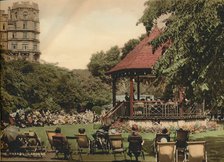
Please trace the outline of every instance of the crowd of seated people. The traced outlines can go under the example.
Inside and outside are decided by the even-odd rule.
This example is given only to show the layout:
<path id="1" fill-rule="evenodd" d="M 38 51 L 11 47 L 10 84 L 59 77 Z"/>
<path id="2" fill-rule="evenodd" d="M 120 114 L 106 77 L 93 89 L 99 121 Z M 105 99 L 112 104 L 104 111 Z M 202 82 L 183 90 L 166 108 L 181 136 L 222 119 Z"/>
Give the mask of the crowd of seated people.
<path id="1" fill-rule="evenodd" d="M 172 140 L 170 137 L 170 133 L 167 128 L 163 128 L 160 133 L 156 134 L 154 143 L 153 148 L 154 146 L 155 153 L 157 158 L 161 158 L 166 156 L 167 152 L 161 151 L 165 149 L 171 149 L 170 153 L 179 155 L 183 154 L 183 158 L 187 158 L 186 153 L 191 153 L 193 159 L 195 155 L 191 152 L 194 147 L 190 145 L 193 145 L 203 149 L 201 150 L 200 159 L 206 159 L 205 150 L 205 141 L 189 141 L 189 131 L 184 130 L 180 128 L 180 129 L 176 130 L 176 135 Z M 85 129 L 83 128 L 78 129 L 78 133 L 76 136 L 77 142 L 79 142 L 78 138 L 86 136 L 88 140 L 87 139 L 87 144 L 84 148 L 83 143 L 81 139 L 80 150 L 87 147 L 90 151 L 90 153 L 95 153 L 95 149 L 102 149 L 103 151 L 111 149 L 110 144 L 110 135 L 119 134 L 114 128 L 111 129 L 109 125 L 104 125 L 98 129 L 93 135 L 94 139 L 90 140 L 87 135 Z M 144 141 L 142 137 L 139 132 L 137 124 L 132 124 L 132 130 L 127 140 L 129 144 L 126 152 L 130 157 L 134 156 L 137 162 L 140 155 L 143 159 L 145 158 L 143 148 Z M 20 143 L 19 138 L 22 136 L 18 128 L 19 127 L 15 127 L 14 122 L 10 122 L 10 123 L 3 131 L 3 136 L 1 140 L 7 143 L 10 151 L 17 151 L 23 143 Z M 64 158 L 67 159 L 71 157 L 71 155 L 69 144 L 67 140 L 68 137 L 63 135 L 60 128 L 58 126 L 53 133 L 52 138 L 52 142 L 53 147 L 57 150 L 56 153 L 64 153 Z M 125 154 L 126 148 L 121 151 Z M 178 158 L 178 156 L 171 156 L 174 158 Z"/>

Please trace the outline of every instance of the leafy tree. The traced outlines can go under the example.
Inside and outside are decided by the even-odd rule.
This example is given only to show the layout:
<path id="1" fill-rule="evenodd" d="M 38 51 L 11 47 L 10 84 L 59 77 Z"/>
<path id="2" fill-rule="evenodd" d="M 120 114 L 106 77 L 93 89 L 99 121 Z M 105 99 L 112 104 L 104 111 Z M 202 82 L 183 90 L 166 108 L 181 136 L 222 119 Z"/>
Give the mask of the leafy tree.
<path id="1" fill-rule="evenodd" d="M 137 39 L 132 39 L 130 40 L 126 43 L 125 43 L 123 48 L 121 49 L 122 53 L 121 59 L 125 58 L 128 53 L 134 49 L 136 45 L 138 45 L 140 41 Z"/>
<path id="2" fill-rule="evenodd" d="M 31 63 L 24 61 L 13 61 L 9 62 L 5 62 L 2 68 L 4 71 L 1 76 L 2 77 L 1 88 L 1 109 L 7 112 L 15 111 L 16 109 L 20 108 L 24 109 L 28 107 L 35 109 L 45 109 L 58 110 L 63 109 L 66 111 L 76 110 L 78 103 L 85 105 L 89 102 L 93 103 L 93 106 L 102 106 L 107 104 L 111 102 L 109 86 L 101 82 L 101 80 L 93 77 L 87 70 L 79 71 L 80 72 L 71 71 L 48 64 Z"/>
<path id="3" fill-rule="evenodd" d="M 146 8 L 143 15 L 139 21 L 141 23 L 146 27 L 147 32 L 150 32 L 156 19 L 163 14 L 171 13 L 170 17 L 167 21 L 163 34 L 159 37 L 150 43 L 156 48 L 163 43 L 167 42 L 168 40 L 172 42 L 171 46 L 168 48 L 163 56 L 155 67 L 155 71 L 158 77 L 166 77 L 168 87 L 172 85 L 186 87 L 186 94 L 188 98 L 197 101 L 202 101 L 202 99 L 206 98 L 206 102 L 213 107 L 220 107 L 224 105 L 224 36 L 224 0 L 188 0 L 184 1 L 180 0 L 157 0 L 151 1 L 152 0 L 146 2 Z"/>
<path id="4" fill-rule="evenodd" d="M 122 52 L 121 59 L 125 58 L 127 54 L 133 50 L 140 42 L 141 41 L 146 37 L 146 34 L 142 34 L 138 39 L 131 39 L 123 45 L 125 46 L 121 48 L 121 54 Z"/>
<path id="5" fill-rule="evenodd" d="M 94 77 L 98 77 L 104 82 L 109 84 L 110 82 L 110 78 L 104 74 L 108 71 L 120 61 L 120 50 L 117 45 L 113 47 L 108 50 L 109 51 L 103 52 L 103 51 L 93 54 L 90 60 L 90 63 L 88 64 L 88 68 L 91 73 Z"/>

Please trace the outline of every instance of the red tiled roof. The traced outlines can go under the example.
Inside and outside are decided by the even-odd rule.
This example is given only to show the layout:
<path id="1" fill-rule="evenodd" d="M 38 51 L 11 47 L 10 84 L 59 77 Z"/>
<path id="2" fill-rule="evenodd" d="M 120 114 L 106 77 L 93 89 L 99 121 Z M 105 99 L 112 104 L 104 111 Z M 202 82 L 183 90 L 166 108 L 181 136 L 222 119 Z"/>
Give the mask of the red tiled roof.
<path id="1" fill-rule="evenodd" d="M 113 74 L 117 72 L 124 71 L 143 70 L 148 70 L 152 69 L 153 65 L 155 64 L 162 54 L 162 47 L 160 47 L 156 50 L 155 50 L 153 54 L 152 46 L 148 43 L 157 37 L 161 34 L 161 31 L 157 28 L 159 27 L 155 27 L 150 34 L 150 35 L 143 39 L 127 56 L 116 65 L 109 71 L 108 70 L 107 74 Z"/>

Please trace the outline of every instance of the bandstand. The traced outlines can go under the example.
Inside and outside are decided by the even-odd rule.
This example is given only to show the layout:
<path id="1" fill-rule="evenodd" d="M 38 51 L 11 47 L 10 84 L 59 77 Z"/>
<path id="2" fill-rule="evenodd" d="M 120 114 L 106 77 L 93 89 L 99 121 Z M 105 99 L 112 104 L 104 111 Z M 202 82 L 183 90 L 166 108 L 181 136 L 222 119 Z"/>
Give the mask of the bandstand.
<path id="1" fill-rule="evenodd" d="M 172 101 L 167 102 L 160 100 L 149 100 L 141 98 L 141 92 L 140 85 L 142 80 L 147 79 L 151 79 L 155 78 L 152 72 L 153 67 L 163 54 L 165 49 L 169 47 L 169 42 L 166 43 L 159 47 L 154 51 L 152 46 L 149 42 L 156 38 L 161 34 L 161 30 L 157 27 L 154 27 L 149 35 L 142 40 L 128 55 L 110 70 L 106 74 L 112 76 L 112 86 L 113 104 L 113 108 L 106 113 L 103 118 L 104 121 L 118 118 L 131 119 L 138 119 L 161 120 L 168 120 L 191 119 L 200 119 L 204 118 L 204 113 L 203 104 L 196 104 L 192 105 L 187 108 L 184 108 L 181 103 L 181 100 L 183 100 L 183 94 L 181 90 L 179 92 L 178 100 L 174 102 Z M 129 86 L 130 101 L 117 102 L 116 97 L 117 81 L 121 78 L 128 78 L 130 87 Z M 137 88 L 136 91 L 137 95 L 137 99 L 134 99 L 134 85 L 135 83 Z"/>

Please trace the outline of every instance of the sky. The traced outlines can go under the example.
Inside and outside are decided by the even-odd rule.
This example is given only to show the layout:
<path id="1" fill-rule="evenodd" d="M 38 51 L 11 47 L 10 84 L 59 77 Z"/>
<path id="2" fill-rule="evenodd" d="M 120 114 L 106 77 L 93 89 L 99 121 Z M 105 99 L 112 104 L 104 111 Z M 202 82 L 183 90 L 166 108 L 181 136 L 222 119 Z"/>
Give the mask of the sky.
<path id="1" fill-rule="evenodd" d="M 86 69 L 87 65 L 90 61 L 91 55 L 101 50 L 106 51 L 110 49 L 113 46 L 117 45 L 121 48 L 129 40 L 140 36 L 145 33 L 145 29 L 142 24 L 135 26 L 139 19 L 143 14 L 144 8 L 144 2 L 147 0 L 31 0 L 29 1 L 38 3 L 40 12 L 40 49 L 41 53 L 40 59 L 50 63 L 57 63 L 58 66 L 70 69 Z M 18 2 L 18 0 L 6 0 L 1 2 L 1 9 L 7 9 L 14 2 Z M 26 2 L 30 0 L 22 0 Z"/>

